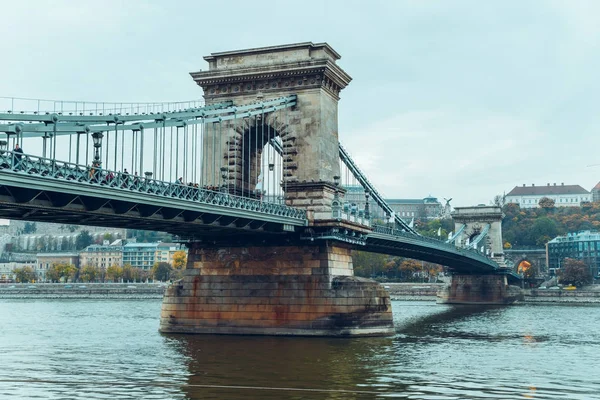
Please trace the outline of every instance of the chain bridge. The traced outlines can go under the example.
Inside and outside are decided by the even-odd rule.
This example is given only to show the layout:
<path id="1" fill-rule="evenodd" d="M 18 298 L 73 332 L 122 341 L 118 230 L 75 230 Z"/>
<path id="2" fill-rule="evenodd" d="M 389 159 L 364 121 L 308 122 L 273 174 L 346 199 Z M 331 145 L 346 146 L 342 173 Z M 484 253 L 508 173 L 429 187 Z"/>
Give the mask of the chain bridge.
<path id="1" fill-rule="evenodd" d="M 0 218 L 164 231 L 178 236 L 190 249 L 185 277 L 168 289 L 162 308 L 161 329 L 166 332 L 346 335 L 388 334 L 392 332 L 389 296 L 377 283 L 353 276 L 350 252 L 355 249 L 409 257 L 445 265 L 459 278 L 453 280 L 455 302 L 507 302 L 507 281 L 519 278 L 502 264 L 502 247 L 490 256 L 489 223 L 464 246 L 457 236 L 445 242 L 421 236 L 395 214 L 338 140 L 337 119 L 338 94 L 352 80 L 335 62 L 341 57 L 327 44 L 302 43 L 291 45 L 218 53 L 205 57 L 210 69 L 190 74 L 204 92 L 204 100 L 170 103 L 108 103 L 0 98 L 0 203 Z M 367 200 L 364 210 L 350 210 L 343 199 L 348 185 L 362 185 Z M 388 217 L 378 224 L 371 217 L 376 206 Z"/>

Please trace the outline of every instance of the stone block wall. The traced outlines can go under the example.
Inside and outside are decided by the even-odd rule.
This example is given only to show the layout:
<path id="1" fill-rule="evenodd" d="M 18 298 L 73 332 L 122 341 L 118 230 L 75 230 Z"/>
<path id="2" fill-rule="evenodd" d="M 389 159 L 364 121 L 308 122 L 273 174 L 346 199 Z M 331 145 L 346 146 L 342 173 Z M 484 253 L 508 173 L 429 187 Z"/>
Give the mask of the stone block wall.
<path id="1" fill-rule="evenodd" d="M 507 285 L 506 275 L 457 275 L 452 276 L 451 284 L 443 288 L 438 293 L 438 302 L 446 304 L 488 304 L 493 305 L 510 304 L 522 298 L 520 289 Z"/>
<path id="2" fill-rule="evenodd" d="M 193 243 L 189 251 L 187 271 L 184 278 L 168 288 L 163 301 L 161 316 L 161 331 L 175 333 L 262 334 L 273 335 L 313 335 L 336 336 L 365 335 L 388 335 L 393 333 L 393 327 L 389 295 L 377 282 L 353 276 L 350 249 L 345 247 L 328 245 L 232 248 L 206 248 Z"/>

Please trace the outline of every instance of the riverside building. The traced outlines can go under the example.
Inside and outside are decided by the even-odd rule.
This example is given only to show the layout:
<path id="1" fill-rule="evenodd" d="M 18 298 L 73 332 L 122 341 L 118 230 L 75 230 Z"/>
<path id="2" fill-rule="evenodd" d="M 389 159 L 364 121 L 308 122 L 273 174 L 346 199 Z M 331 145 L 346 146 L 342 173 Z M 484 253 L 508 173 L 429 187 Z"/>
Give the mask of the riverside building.
<path id="1" fill-rule="evenodd" d="M 556 274 L 556 271 L 560 270 L 564 264 L 564 260 L 568 258 L 582 260 L 589 266 L 591 274 L 595 278 L 599 276 L 600 266 L 600 232 L 584 231 L 577 233 L 570 233 L 565 236 L 560 236 L 553 239 L 547 243 L 546 250 L 547 264 L 551 275 Z"/>
<path id="2" fill-rule="evenodd" d="M 123 263 L 123 246 L 117 245 L 90 245 L 80 252 L 80 265 L 85 266 L 93 266 L 101 268 L 108 268 L 109 266 L 116 265 L 122 267 Z"/>

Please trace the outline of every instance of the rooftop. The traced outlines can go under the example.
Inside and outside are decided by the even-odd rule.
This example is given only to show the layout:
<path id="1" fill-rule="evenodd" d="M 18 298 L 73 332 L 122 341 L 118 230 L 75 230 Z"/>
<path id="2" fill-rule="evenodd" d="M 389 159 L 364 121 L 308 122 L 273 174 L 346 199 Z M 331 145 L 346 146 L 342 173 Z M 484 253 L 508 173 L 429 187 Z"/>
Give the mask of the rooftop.
<path id="1" fill-rule="evenodd" d="M 532 196 L 547 195 L 560 195 L 583 194 L 587 194 L 591 193 L 579 185 L 564 185 L 564 182 L 559 185 L 555 183 L 551 185 L 549 183 L 544 186 L 526 186 L 524 183 L 523 186 L 516 186 L 505 196 L 526 196 L 530 195 Z"/>
<path id="2" fill-rule="evenodd" d="M 571 241 L 594 240 L 600 240 L 600 232 L 590 231 L 582 231 L 575 233 L 569 233 L 564 236 L 559 236 L 549 241 L 548 243 L 559 243 Z"/>

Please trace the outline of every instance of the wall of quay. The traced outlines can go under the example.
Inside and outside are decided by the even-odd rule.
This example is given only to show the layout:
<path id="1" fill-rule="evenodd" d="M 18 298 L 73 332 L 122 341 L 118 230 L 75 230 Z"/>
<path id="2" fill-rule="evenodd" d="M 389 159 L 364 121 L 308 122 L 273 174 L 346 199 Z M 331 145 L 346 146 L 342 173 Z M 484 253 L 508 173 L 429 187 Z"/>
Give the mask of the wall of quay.
<path id="1" fill-rule="evenodd" d="M 130 299 L 134 300 L 139 299 L 159 299 L 163 297 L 165 287 L 158 284 L 51 284 L 45 284 L 38 283 L 34 284 L 0 284 L 0 299 Z"/>

